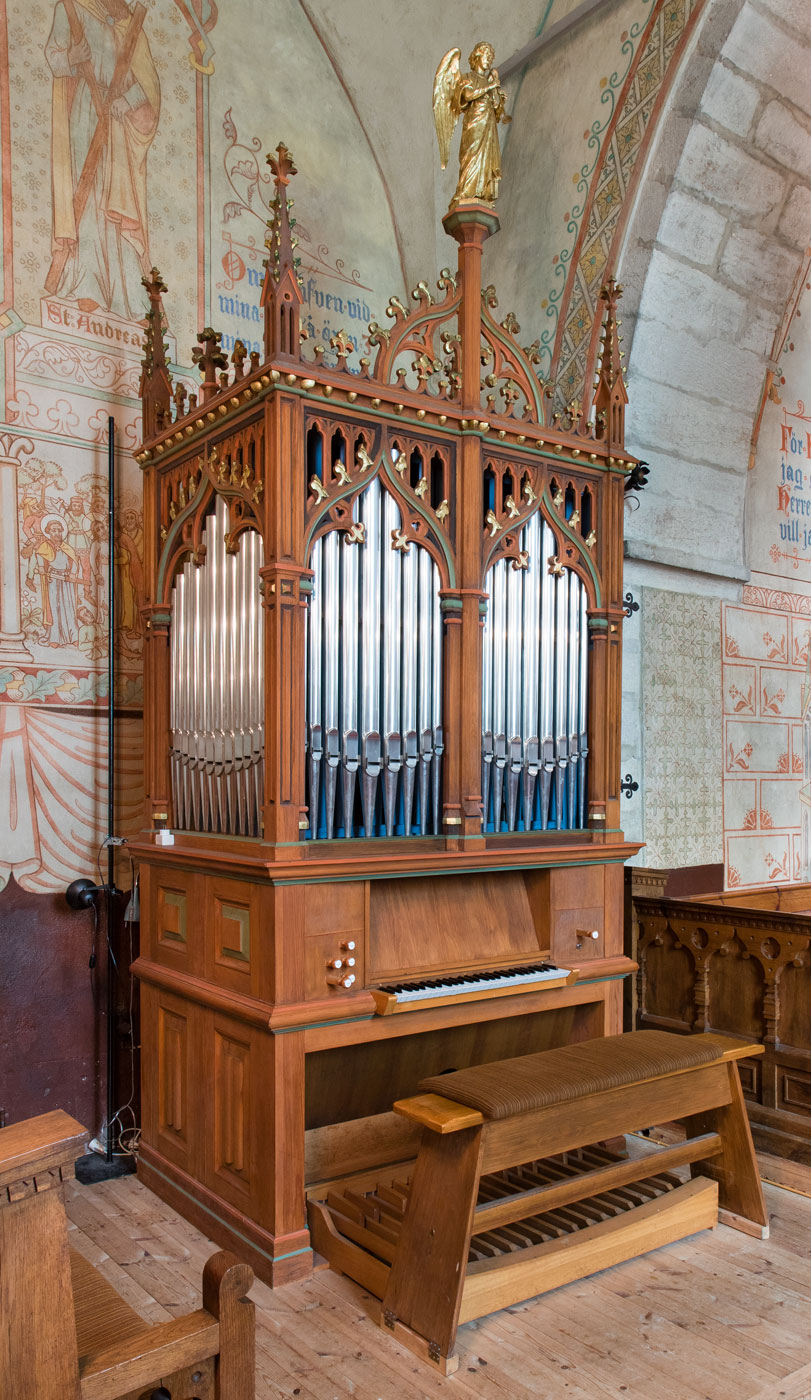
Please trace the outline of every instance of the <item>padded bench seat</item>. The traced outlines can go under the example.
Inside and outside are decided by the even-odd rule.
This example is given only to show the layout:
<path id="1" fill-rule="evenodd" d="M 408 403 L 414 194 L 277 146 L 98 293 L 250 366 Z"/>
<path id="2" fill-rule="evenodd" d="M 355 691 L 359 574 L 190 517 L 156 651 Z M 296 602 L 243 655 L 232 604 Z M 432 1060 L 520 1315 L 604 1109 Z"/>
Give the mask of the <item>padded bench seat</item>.
<path id="1" fill-rule="evenodd" d="M 485 1119 L 497 1120 L 563 1103 L 711 1063 L 723 1057 L 723 1047 L 714 1036 L 683 1036 L 656 1030 L 641 1030 L 611 1037 L 600 1038 L 428 1078 L 420 1083 L 421 1091 L 436 1094 L 479 1111 Z"/>

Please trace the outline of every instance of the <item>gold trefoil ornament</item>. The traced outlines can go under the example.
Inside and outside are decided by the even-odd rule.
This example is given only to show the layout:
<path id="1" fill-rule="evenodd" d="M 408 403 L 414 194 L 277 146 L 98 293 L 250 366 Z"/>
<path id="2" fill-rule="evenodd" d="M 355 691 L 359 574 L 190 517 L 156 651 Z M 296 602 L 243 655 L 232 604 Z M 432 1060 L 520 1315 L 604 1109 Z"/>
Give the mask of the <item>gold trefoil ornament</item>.
<path id="1" fill-rule="evenodd" d="M 451 49 L 441 60 L 434 79 L 433 110 L 442 168 L 448 166 L 450 143 L 458 118 L 462 118 L 462 132 L 459 156 L 460 170 L 456 191 L 450 205 L 451 210 L 462 202 L 473 201 L 493 205 L 497 197 L 501 171 L 498 124 L 512 120 L 504 111 L 506 96 L 493 63 L 495 55 L 493 46 L 487 42 L 478 42 L 469 57 L 470 73 L 460 73 L 460 48 Z"/>

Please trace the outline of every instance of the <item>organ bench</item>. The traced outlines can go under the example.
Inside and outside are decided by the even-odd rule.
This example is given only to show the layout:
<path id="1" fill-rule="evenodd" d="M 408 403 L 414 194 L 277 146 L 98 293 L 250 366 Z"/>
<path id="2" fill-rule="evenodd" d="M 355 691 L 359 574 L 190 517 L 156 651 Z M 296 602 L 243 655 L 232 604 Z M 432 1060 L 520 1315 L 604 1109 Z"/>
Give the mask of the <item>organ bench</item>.
<path id="1" fill-rule="evenodd" d="M 379 1320 L 404 1344 L 448 1375 L 459 1366 L 454 1348 L 458 1325 L 722 1222 L 766 1239 L 768 1224 L 736 1063 L 759 1048 L 718 1034 L 683 1038 L 660 1031 L 644 1031 L 576 1044 L 430 1078 L 422 1083 L 423 1094 L 394 1104 L 397 1112 L 424 1129 L 415 1164 L 400 1164 L 375 1180 L 355 1179 L 312 1193 L 309 1210 L 313 1243 L 336 1270 L 346 1273 L 383 1301 Z M 685 1123 L 685 1142 L 626 1160 L 596 1143 L 671 1119 Z M 672 1172 L 689 1164 L 692 1179 L 683 1183 Z"/>

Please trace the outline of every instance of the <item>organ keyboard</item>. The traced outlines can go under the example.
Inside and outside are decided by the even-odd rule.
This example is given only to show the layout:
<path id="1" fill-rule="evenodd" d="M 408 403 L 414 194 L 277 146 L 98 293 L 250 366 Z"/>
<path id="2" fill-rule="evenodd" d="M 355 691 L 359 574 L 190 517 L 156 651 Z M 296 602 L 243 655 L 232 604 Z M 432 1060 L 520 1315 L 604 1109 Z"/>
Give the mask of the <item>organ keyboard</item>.
<path id="1" fill-rule="evenodd" d="M 547 961 L 526 966 L 463 972 L 455 976 L 446 976 L 424 980 L 382 985 L 371 989 L 377 1015 L 383 1015 L 420 1009 L 428 1004 L 432 1007 L 526 992 L 541 984 L 547 989 L 558 986 L 571 985 L 577 978 L 577 970 L 562 968 Z"/>

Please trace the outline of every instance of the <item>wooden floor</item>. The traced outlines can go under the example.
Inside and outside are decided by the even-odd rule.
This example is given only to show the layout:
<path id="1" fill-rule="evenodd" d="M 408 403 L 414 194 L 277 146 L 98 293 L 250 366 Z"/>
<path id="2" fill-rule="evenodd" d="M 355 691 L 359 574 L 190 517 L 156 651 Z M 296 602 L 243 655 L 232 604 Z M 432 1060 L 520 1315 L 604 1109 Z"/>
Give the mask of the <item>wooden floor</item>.
<path id="1" fill-rule="evenodd" d="M 410 1400 L 414 1397 L 485 1397 L 489 1400 L 606 1400 L 811 1400 L 811 1199 L 766 1185 L 772 1235 L 765 1244 L 722 1227 L 459 1329 L 460 1367 L 456 1377 L 443 1380 L 373 1326 L 367 1314 L 368 1297 L 347 1280 L 322 1269 L 311 1282 L 273 1292 L 257 1283 L 257 1400 L 298 1397 L 303 1400 Z M 202 1264 L 215 1247 L 132 1177 L 86 1187 L 73 1183 L 66 1189 L 72 1244 L 96 1264 L 145 1320 L 158 1321 L 199 1306 Z"/>

